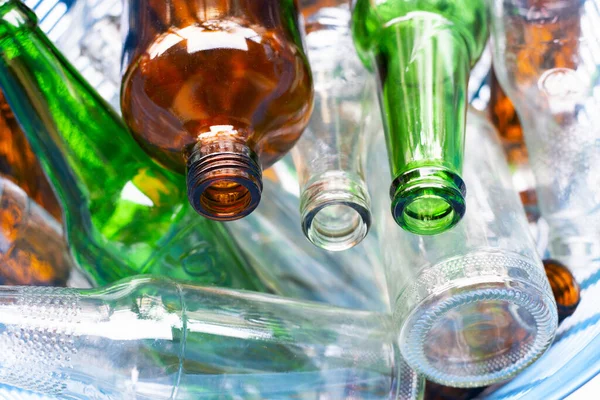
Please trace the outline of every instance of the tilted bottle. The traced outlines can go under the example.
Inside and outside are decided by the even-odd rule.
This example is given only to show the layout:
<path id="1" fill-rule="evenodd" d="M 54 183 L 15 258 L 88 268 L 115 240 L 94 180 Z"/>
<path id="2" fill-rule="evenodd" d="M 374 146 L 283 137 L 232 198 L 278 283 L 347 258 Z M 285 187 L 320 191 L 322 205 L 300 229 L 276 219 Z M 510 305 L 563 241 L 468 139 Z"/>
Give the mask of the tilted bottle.
<path id="1" fill-rule="evenodd" d="M 0 84 L 17 120 L 21 125 L 52 184 L 65 211 L 66 235 L 75 258 L 96 284 L 104 284 L 139 273 L 155 273 L 203 283 L 256 289 L 258 284 L 244 269 L 231 245 L 231 241 L 223 232 L 223 228 L 196 215 L 187 204 L 182 188 L 183 180 L 156 165 L 132 139 L 121 121 L 60 54 L 36 25 L 35 15 L 19 1 L 5 0 L 0 2 Z"/>
<path id="2" fill-rule="evenodd" d="M 0 176 L 13 182 L 18 186 L 35 202 L 42 207 L 58 221 L 62 221 L 62 210 L 50 184 L 47 179 L 26 137 L 21 129 L 4 97 L 0 90 Z"/>
<path id="3" fill-rule="evenodd" d="M 0 176 L 0 285 L 66 286 L 75 267 L 75 263 L 69 252 L 62 228 L 59 223 L 41 207 L 32 200 L 22 189 L 6 178 Z M 80 285 L 80 281 L 73 283 Z"/>
<path id="4" fill-rule="evenodd" d="M 239 0 L 170 0 L 158 2 L 147 0 L 129 0 L 126 10 L 129 28 L 125 37 L 121 102 L 122 113 L 133 135 L 143 148 L 159 162 L 177 172 L 186 172 L 189 201 L 199 214 L 214 220 L 234 220 L 249 214 L 259 204 L 262 188 L 262 169 L 272 164 L 289 150 L 299 138 L 308 121 L 312 107 L 312 85 L 310 71 L 303 50 L 298 26 L 295 0 Z"/>
<path id="5" fill-rule="evenodd" d="M 179 284 L 163 278 L 138 277 L 102 289 L 88 290 L 20 287 L 14 288 L 0 287 L 0 345 L 4 352 L 0 365 L 0 382 L 64 398 L 124 399 L 261 399 L 335 399 L 408 400 L 417 399 L 422 387 L 396 353 L 389 315 L 343 309 L 256 293 Z"/>
<path id="6" fill-rule="evenodd" d="M 580 301 L 580 288 L 574 277 L 567 267 L 555 260 L 547 259 L 543 261 L 544 269 L 552 290 L 557 307 L 559 323 L 574 313 Z M 445 386 L 427 380 L 425 387 L 425 391 L 424 400 L 467 400 L 474 399 L 488 387 L 466 388 L 460 388 Z"/>
<path id="7" fill-rule="evenodd" d="M 398 224 L 409 231 L 419 234 L 436 234 L 451 228 L 461 219 L 465 211 L 465 187 L 461 174 L 462 170 L 467 96 L 467 84 L 470 69 L 482 53 L 487 37 L 486 2 L 467 0 L 383 0 L 375 2 L 370 0 L 356 0 L 353 12 L 353 34 L 356 47 L 365 64 L 377 73 L 380 90 L 380 104 L 384 118 L 387 149 L 393 182 L 390 190 L 392 214 Z"/>
<path id="8" fill-rule="evenodd" d="M 388 212 L 389 199 L 380 188 L 386 184 L 383 175 L 386 170 L 385 160 L 374 155 L 385 146 L 383 134 L 377 136 L 370 154 L 367 171 L 368 183 L 372 194 L 374 215 L 384 263 L 389 297 L 399 335 L 398 342 L 408 364 L 427 378 L 440 384 L 461 387 L 474 387 L 493 384 L 514 376 L 542 355 L 551 344 L 557 329 L 557 308 L 552 291 L 528 228 L 527 220 L 517 195 L 512 187 L 509 171 L 495 130 L 486 118 L 473 111 L 468 111 L 464 179 L 471 188 L 467 196 L 467 211 L 462 221 L 452 230 L 433 236 L 416 235 L 398 228 Z"/>
<path id="9" fill-rule="evenodd" d="M 331 251 L 345 250 L 358 244 L 368 233 L 371 221 L 370 198 L 364 180 L 363 168 L 364 150 L 364 121 L 373 104 L 364 101 L 365 92 L 370 93 L 375 81 L 362 64 L 353 47 L 349 24 L 351 16 L 348 1 L 339 0 L 337 5 L 318 7 L 309 5 L 307 9 L 301 8 L 304 18 L 306 35 L 305 40 L 313 76 L 315 97 L 314 108 L 308 127 L 292 152 L 298 173 L 301 193 L 300 204 L 302 227 L 306 237 L 315 245 Z"/>
<path id="10" fill-rule="evenodd" d="M 567 263 L 571 268 L 586 267 L 600 256 L 600 180 L 597 172 L 600 168 L 600 114 L 597 109 L 600 98 L 600 83 L 597 72 L 600 65 L 600 51 L 596 45 L 600 39 L 600 31 L 596 28 L 600 12 L 594 0 L 553 1 L 549 0 L 487 0 L 493 4 L 491 18 L 494 69 L 499 81 L 514 104 L 521 121 L 536 185 L 536 191 L 541 214 L 550 227 L 549 250 L 552 257 Z"/>
<path id="11" fill-rule="evenodd" d="M 528 153 L 520 120 L 514 106 L 501 87 L 493 70 L 492 69 L 489 80 L 490 94 L 488 109 L 489 118 L 499 133 L 510 168 L 514 187 L 518 191 L 529 221 L 534 222 L 538 220 L 540 216 L 537 201 L 537 195 L 535 189 L 535 180 L 529 162 Z"/>

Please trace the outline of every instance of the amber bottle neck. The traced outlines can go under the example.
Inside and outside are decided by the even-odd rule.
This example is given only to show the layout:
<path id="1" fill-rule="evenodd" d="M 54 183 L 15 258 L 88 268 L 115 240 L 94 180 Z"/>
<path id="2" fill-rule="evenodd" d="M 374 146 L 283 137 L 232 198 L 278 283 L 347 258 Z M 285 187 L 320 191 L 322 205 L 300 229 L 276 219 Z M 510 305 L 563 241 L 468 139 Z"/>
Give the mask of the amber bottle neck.
<path id="1" fill-rule="evenodd" d="M 235 139 L 220 138 L 211 140 L 201 140 L 191 150 L 187 164 L 187 182 L 188 198 L 191 204 L 198 213 L 212 220 L 227 221 L 239 219 L 251 213 L 259 205 L 262 189 L 262 171 L 256 155 L 246 144 Z"/>

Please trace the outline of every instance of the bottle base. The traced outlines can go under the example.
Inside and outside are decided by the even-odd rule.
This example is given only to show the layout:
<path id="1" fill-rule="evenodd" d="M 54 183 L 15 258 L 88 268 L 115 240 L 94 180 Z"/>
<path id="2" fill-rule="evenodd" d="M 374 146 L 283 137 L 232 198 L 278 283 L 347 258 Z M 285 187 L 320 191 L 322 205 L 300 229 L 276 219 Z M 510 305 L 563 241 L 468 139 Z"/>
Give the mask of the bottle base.
<path id="1" fill-rule="evenodd" d="M 451 259 L 425 270 L 414 285 L 406 290 L 398 300 L 395 318 L 403 323 L 399 338 L 401 351 L 410 365 L 431 380 L 444 385 L 459 387 L 473 387 L 489 385 L 512 377 L 541 356 L 553 340 L 557 326 L 556 306 L 548 283 L 540 267 L 519 256 L 482 252 Z M 409 304 L 413 304 L 412 311 L 408 312 Z"/>
<path id="2" fill-rule="evenodd" d="M 218 221 L 233 221 L 249 215 L 259 204 L 262 191 L 262 171 L 252 152 L 246 146 L 235 143 L 220 144 L 220 151 L 207 154 L 203 153 L 200 144 L 196 145 L 188 162 L 187 171 L 187 191 L 189 202 L 198 213 L 207 218 Z"/>
<path id="3" fill-rule="evenodd" d="M 397 177 L 392 184 L 390 190 L 392 201 L 392 215 L 399 226 L 412 233 L 423 235 L 433 235 L 441 233 L 451 228 L 461 220 L 465 212 L 466 206 L 465 202 L 466 188 L 462 179 L 456 174 L 445 169 L 437 167 L 422 167 L 410 170 Z"/>
<path id="4" fill-rule="evenodd" d="M 330 171 L 319 176 L 303 190 L 301 197 L 301 214 L 302 226 L 305 236 L 315 245 L 329 251 L 342 251 L 350 248 L 361 242 L 367 234 L 371 223 L 370 199 L 364 183 L 360 178 L 342 171 Z"/>

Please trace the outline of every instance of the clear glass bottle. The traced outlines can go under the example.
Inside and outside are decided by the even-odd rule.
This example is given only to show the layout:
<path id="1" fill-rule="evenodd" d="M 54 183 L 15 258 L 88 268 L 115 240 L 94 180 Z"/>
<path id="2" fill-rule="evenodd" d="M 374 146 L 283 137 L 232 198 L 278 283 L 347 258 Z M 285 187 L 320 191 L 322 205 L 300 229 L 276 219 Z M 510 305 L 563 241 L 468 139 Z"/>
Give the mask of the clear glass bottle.
<path id="1" fill-rule="evenodd" d="M 389 312 L 389 303 L 379 246 L 375 237 L 369 236 L 357 246 L 342 252 L 333 252 L 324 250 L 313 245 L 305 239 L 298 222 L 300 218 L 298 180 L 291 156 L 288 155 L 264 173 L 264 197 L 254 213 L 243 219 L 224 224 L 232 239 L 242 252 L 243 256 L 270 291 L 285 296 L 302 299 L 323 302 L 340 307 L 381 312 Z"/>
<path id="2" fill-rule="evenodd" d="M 513 185 L 518 192 L 526 211 L 526 214 L 530 223 L 534 223 L 539 220 L 540 215 L 535 188 L 535 180 L 530 164 L 522 126 L 516 110 L 511 100 L 507 97 L 499 83 L 497 78 L 492 68 L 489 81 L 490 95 L 488 107 L 489 118 L 496 128 L 500 136 L 508 162 L 513 180 Z"/>
<path id="3" fill-rule="evenodd" d="M 354 49 L 349 25 L 351 15 L 348 2 L 340 0 L 337 5 L 301 8 L 304 18 L 306 35 L 305 40 L 313 76 L 315 94 L 313 111 L 308 127 L 292 152 L 298 173 L 301 193 L 300 204 L 302 227 L 307 238 L 316 245 L 330 251 L 341 251 L 356 245 L 367 235 L 371 221 L 370 200 L 363 174 L 363 121 L 371 105 L 363 102 L 365 91 L 372 90 L 372 78 L 361 63 Z"/>
<path id="4" fill-rule="evenodd" d="M 374 220 L 381 243 L 391 305 L 399 335 L 400 348 L 409 365 L 429 379 L 440 384 L 461 387 L 472 387 L 488 385 L 512 377 L 541 356 L 553 340 L 557 325 L 556 303 L 528 228 L 526 218 L 518 197 L 512 186 L 508 167 L 494 128 L 485 118 L 474 111 L 468 111 L 464 176 L 470 189 L 467 198 L 467 211 L 461 223 L 445 233 L 433 236 L 420 236 L 399 229 L 388 213 L 389 198 L 383 194 L 385 161 L 377 157 L 369 157 L 368 180 L 373 198 Z M 380 133 L 374 141 L 370 154 L 383 150 L 384 138 Z"/>
<path id="5" fill-rule="evenodd" d="M 121 96 L 122 113 L 134 137 L 149 154 L 168 168 L 183 173 L 186 169 L 189 201 L 199 214 L 214 220 L 232 220 L 241 218 L 254 210 L 260 201 L 262 186 L 262 169 L 271 165 L 289 151 L 299 138 L 310 117 L 313 96 L 310 70 L 302 48 L 295 0 L 269 0 L 258 2 L 254 0 L 170 0 L 157 2 L 149 0 L 129 0 L 126 10 L 128 26 L 126 30 L 123 61 L 124 71 Z"/>
<path id="6" fill-rule="evenodd" d="M 586 266 L 594 259 L 600 257 L 600 176 L 597 172 L 600 168 L 600 114 L 597 110 L 600 102 L 600 81 L 597 74 L 600 50 L 596 47 L 600 34 L 596 28 L 600 12 L 595 1 L 576 0 L 572 1 L 490 0 L 492 7 L 492 26 L 495 70 L 499 81 L 515 105 L 523 127 L 531 165 L 535 175 L 536 188 L 541 214 L 550 226 L 549 248 L 552 257 L 564 261 L 574 268 L 579 265 Z"/>
<path id="7" fill-rule="evenodd" d="M 102 289 L 86 290 L 22 287 L 0 289 L 0 345 L 3 350 L 3 360 L 0 364 L 0 382 L 63 398 L 92 399 L 245 399 L 331 399 L 408 400 L 417 399 L 422 387 L 410 372 L 407 380 L 405 364 L 398 363 L 389 315 L 328 307 L 322 305 L 248 292 L 192 286 L 158 278 L 140 277 Z"/>
<path id="8" fill-rule="evenodd" d="M 393 181 L 390 190 L 392 215 L 400 226 L 413 233 L 428 235 L 444 232 L 456 224 L 464 214 L 466 189 L 461 176 L 463 157 L 467 86 L 470 70 L 482 53 L 487 39 L 487 10 L 485 1 L 461 0 L 356 0 L 353 12 L 353 35 L 357 50 L 367 66 L 377 73 L 390 168 Z"/>

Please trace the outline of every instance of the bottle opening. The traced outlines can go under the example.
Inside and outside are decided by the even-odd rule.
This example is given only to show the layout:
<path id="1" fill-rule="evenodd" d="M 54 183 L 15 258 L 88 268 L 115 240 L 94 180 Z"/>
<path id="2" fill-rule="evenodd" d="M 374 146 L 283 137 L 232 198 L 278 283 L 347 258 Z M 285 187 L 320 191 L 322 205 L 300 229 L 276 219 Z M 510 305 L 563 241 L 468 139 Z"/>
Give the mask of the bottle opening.
<path id="1" fill-rule="evenodd" d="M 434 234 L 445 231 L 455 224 L 456 214 L 452 204 L 443 197 L 434 195 L 424 195 L 408 203 L 404 209 L 402 221 L 409 231 L 421 234 Z"/>
<path id="2" fill-rule="evenodd" d="M 329 251 L 342 251 L 350 248 L 361 242 L 369 231 L 371 219 L 370 206 L 370 200 L 363 181 L 358 177 L 343 171 L 329 171 L 316 179 L 307 187 L 303 191 L 301 197 L 301 212 L 302 226 L 306 237 L 315 245 Z"/>
<path id="3" fill-rule="evenodd" d="M 415 234 L 430 235 L 441 233 L 451 228 L 461 220 L 465 211 L 465 186 L 462 180 L 457 174 L 437 168 L 419 168 L 407 172 L 396 179 L 392 185 L 392 213 L 397 223 L 404 229 Z"/>
<path id="4" fill-rule="evenodd" d="M 306 234 L 310 241 L 316 245 L 330 251 L 341 251 L 352 247 L 360 242 L 366 235 L 368 230 L 368 226 L 360 212 L 350 205 L 340 204 L 331 204 L 323 207 L 316 211 L 312 219 L 306 228 Z"/>
<path id="5" fill-rule="evenodd" d="M 243 152 L 217 152 L 203 155 L 198 151 L 193 153 L 188 162 L 187 182 L 188 186 L 188 198 L 191 204 L 198 213 L 210 219 L 221 221 L 229 221 L 239 219 L 251 213 L 259 205 L 262 189 L 262 175 L 259 165 L 251 156 L 249 151 Z M 196 146 L 195 151 L 200 148 Z"/>
<path id="6" fill-rule="evenodd" d="M 250 192 L 245 186 L 237 182 L 230 180 L 224 179 L 215 181 L 212 185 L 208 186 L 205 191 L 201 194 L 200 201 L 204 209 L 215 214 L 228 214 L 237 215 L 243 213 L 248 207 L 252 199 Z"/>

